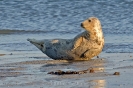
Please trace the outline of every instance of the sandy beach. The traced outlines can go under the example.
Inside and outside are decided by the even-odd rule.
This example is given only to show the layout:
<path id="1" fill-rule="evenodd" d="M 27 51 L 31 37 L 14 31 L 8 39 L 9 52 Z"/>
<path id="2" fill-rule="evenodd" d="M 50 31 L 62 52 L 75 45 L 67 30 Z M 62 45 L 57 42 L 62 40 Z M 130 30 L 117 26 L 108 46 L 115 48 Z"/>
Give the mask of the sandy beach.
<path id="1" fill-rule="evenodd" d="M 3 88 L 8 88 L 6 87 L 13 88 L 31 88 L 29 87 L 36 88 L 56 88 L 54 87 L 60 88 L 64 87 L 65 88 L 131 88 L 133 85 L 132 81 L 133 67 L 132 61 L 133 59 L 133 53 L 101 53 L 98 58 L 96 57 L 89 61 L 73 61 L 57 60 L 53 60 L 49 58 L 45 55 L 39 51 L 35 52 L 31 52 L 23 51 L 12 52 L 0 51 L 1 52 L 0 57 L 1 62 L 0 65 L 0 87 Z M 94 69 L 94 73 L 86 72 L 88 73 L 82 74 L 57 75 L 47 74 L 47 73 L 51 71 L 63 70 L 64 71 L 73 70 L 78 71 L 88 69 L 88 68 L 92 68 Z M 118 75 L 114 75 L 115 71 L 121 73 Z M 16 59 L 20 58 L 19 59 L 19 60 Z"/>

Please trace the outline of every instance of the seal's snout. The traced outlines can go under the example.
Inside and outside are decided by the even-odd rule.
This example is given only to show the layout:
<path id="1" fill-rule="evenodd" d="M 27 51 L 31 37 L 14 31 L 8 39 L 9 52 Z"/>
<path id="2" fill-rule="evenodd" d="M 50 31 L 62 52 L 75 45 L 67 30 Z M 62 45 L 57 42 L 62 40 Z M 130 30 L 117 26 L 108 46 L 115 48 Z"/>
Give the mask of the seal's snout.
<path id="1" fill-rule="evenodd" d="M 83 27 L 84 29 L 83 23 L 81 23 L 81 27 Z"/>

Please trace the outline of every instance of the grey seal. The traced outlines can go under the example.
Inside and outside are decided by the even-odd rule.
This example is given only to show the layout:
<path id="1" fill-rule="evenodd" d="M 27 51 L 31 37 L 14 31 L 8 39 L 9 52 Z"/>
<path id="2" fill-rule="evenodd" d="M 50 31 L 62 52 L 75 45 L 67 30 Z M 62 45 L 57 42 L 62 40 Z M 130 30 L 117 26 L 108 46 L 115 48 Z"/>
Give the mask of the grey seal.
<path id="1" fill-rule="evenodd" d="M 32 39 L 27 39 L 28 41 L 34 45 L 39 49 L 45 54 L 49 57 L 56 60 L 64 59 L 67 60 L 89 60 L 93 57 L 98 55 L 102 50 L 104 45 L 104 38 L 102 30 L 101 24 L 98 18 L 94 17 L 90 17 L 81 23 L 81 27 L 85 29 L 85 31 L 79 34 L 72 39 L 44 39 L 40 40 Z"/>

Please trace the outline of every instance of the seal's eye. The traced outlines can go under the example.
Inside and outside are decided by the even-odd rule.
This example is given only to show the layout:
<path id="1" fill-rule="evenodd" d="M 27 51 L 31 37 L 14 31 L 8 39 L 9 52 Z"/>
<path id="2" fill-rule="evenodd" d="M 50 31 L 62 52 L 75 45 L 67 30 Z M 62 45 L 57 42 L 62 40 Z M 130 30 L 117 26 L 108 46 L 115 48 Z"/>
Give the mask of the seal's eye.
<path id="1" fill-rule="evenodd" d="M 91 22 L 91 20 L 87 20 L 90 22 Z"/>

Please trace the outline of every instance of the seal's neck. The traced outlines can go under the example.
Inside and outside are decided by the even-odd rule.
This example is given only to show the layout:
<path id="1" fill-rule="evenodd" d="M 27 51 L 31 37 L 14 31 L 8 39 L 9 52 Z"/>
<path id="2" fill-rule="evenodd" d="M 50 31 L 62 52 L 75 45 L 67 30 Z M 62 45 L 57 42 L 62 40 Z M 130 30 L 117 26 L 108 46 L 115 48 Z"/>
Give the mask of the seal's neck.
<path id="1" fill-rule="evenodd" d="M 101 28 L 97 28 L 97 27 L 93 29 L 92 30 L 94 31 L 89 31 L 90 33 L 90 38 L 95 40 L 96 39 L 100 40 L 103 39 L 103 33 Z"/>

